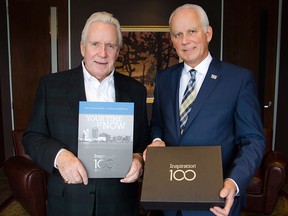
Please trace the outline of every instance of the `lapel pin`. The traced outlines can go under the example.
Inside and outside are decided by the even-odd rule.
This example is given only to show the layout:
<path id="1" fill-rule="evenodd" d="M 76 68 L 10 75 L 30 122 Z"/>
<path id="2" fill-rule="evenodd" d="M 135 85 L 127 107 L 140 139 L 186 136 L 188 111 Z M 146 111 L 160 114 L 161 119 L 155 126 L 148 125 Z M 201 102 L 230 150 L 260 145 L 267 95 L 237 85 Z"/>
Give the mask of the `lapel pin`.
<path id="1" fill-rule="evenodd" d="M 211 78 L 215 80 L 216 78 L 217 80 L 217 75 L 213 74 L 212 73 Z"/>

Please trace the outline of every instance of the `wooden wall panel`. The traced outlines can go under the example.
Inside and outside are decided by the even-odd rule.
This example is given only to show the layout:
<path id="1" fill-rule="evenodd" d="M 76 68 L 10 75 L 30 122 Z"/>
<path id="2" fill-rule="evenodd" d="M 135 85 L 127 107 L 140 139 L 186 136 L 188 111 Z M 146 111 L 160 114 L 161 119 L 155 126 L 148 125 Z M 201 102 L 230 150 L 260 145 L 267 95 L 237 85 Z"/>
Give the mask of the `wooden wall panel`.
<path id="1" fill-rule="evenodd" d="M 288 53 L 288 40 L 287 42 L 288 34 L 288 2 L 283 0 L 282 23 L 281 38 L 282 38 L 281 42 L 280 55 L 280 71 L 279 76 L 278 103 L 276 133 L 275 145 L 275 149 L 285 154 L 286 158 L 288 158 L 288 149 L 287 136 L 288 104 L 288 63 L 287 59 Z"/>
<path id="2" fill-rule="evenodd" d="M 34 101 L 35 95 L 39 80 L 43 75 L 51 73 L 50 28 L 50 6 L 57 6 L 58 22 L 58 70 L 68 69 L 68 9 L 66 0 L 59 1 L 47 0 L 9 0 L 9 13 L 10 23 L 11 45 L 12 73 L 13 104 L 14 120 L 14 125 L 15 129 L 25 129 L 28 122 Z"/>
<path id="3" fill-rule="evenodd" d="M 7 23 L 6 4 L 6 0 L 0 0 L 0 103 L 1 101 L 0 110 L 0 166 L 1 168 L 5 160 L 13 154 L 12 141 L 11 130 L 12 126 L 11 115 L 10 95 L 9 72 L 9 67 L 8 44 Z"/>
<path id="4" fill-rule="evenodd" d="M 50 11 L 47 5 L 47 3 L 33 0 L 28 1 L 10 0 L 9 3 L 10 30 L 11 38 L 12 72 L 13 105 L 14 121 L 15 129 L 25 129 L 31 112 L 37 86 L 40 78 L 44 75 L 50 73 L 51 68 L 50 63 L 50 53 L 49 18 Z"/>
<path id="5" fill-rule="evenodd" d="M 223 48 L 223 60 L 248 68 L 254 72 L 258 83 L 259 97 L 262 107 L 268 103 L 269 101 L 274 102 L 275 77 L 276 69 L 276 52 L 277 32 L 278 10 L 278 1 L 262 0 L 257 0 L 253 1 L 247 0 L 231 0 L 227 1 L 224 1 L 224 29 L 223 33 L 224 37 Z M 271 107 L 262 111 L 263 122 L 265 127 L 273 127 L 273 103 Z"/>
<path id="6" fill-rule="evenodd" d="M 10 25 L 13 83 L 15 129 L 25 128 L 32 108 L 36 87 L 41 76 L 50 72 L 50 59 L 49 34 L 47 35 L 49 21 L 45 17 L 49 16 L 49 11 L 43 5 L 47 6 L 59 5 L 59 34 L 58 43 L 59 47 L 58 54 L 59 70 L 68 69 L 68 0 L 9 0 Z M 270 101 L 274 101 L 275 65 L 276 57 L 276 37 L 278 1 L 264 0 L 224 0 L 224 30 L 223 59 L 248 68 L 255 72 L 259 88 L 259 96 L 263 105 Z M 79 51 L 80 35 L 85 21 L 89 15 L 96 11 L 106 10 L 114 14 L 120 21 L 121 25 L 167 25 L 170 13 L 178 6 L 187 2 L 185 1 L 174 1 L 158 0 L 136 1 L 122 0 L 121 4 L 116 0 L 112 0 L 108 2 L 88 0 L 84 3 L 80 0 L 72 0 L 71 5 L 71 57 L 72 67 L 79 65 L 82 58 Z M 207 11 L 214 33 L 211 48 L 214 55 L 219 56 L 221 43 L 221 0 L 211 1 L 196 0 L 192 2 L 202 6 Z M 287 56 L 287 42 L 283 39 L 282 44 L 280 78 L 278 120 L 282 125 L 287 117 L 287 89 L 283 83 L 287 83 L 287 62 L 283 56 Z M 272 109 L 263 111 L 264 125 L 271 126 L 273 119 Z M 281 139 L 285 136 L 284 127 L 278 124 L 277 131 L 281 132 L 282 137 L 277 135 L 276 139 Z M 283 22 L 282 39 L 287 37 L 287 22 Z M 283 20 L 287 20 L 287 1 L 283 1 L 285 11 L 283 15 Z M 1 91 L 1 96 L 5 95 L 5 101 L 9 101 L 9 93 Z M 7 109 L 10 105 L 4 105 L 1 97 L 1 106 Z M 1 23 L 5 19 L 5 15 L 1 14 Z M 8 67 L 4 74 L 9 77 Z M 1 8 L 4 4 L 5 0 L 1 0 Z M 3 76 L 0 76 L 2 89 Z M 281 147 L 284 152 L 286 147 Z M 1 24 L 1 35 L 3 30 Z M 3 108 L 1 114 L 3 118 Z"/>
<path id="7" fill-rule="evenodd" d="M 93 13 L 99 11 L 106 11 L 112 13 L 119 21 L 122 26 L 126 25 L 130 26 L 137 25 L 148 26 L 146 25 L 168 26 L 168 22 L 171 12 L 179 6 L 189 2 L 182 0 L 173 1 L 161 0 L 148 0 L 144 1 L 118 0 L 102 1 L 86 0 L 84 5 L 82 0 L 73 0 L 71 3 L 71 64 L 73 68 L 79 65 L 82 58 L 80 52 L 80 40 L 81 32 L 85 24 L 86 19 Z M 194 0 L 192 3 L 201 5 L 207 13 L 209 17 L 210 24 L 213 28 L 213 38 L 210 44 L 210 50 L 216 57 L 220 57 L 221 35 L 221 0 L 213 0 L 213 4 L 208 0 Z"/>

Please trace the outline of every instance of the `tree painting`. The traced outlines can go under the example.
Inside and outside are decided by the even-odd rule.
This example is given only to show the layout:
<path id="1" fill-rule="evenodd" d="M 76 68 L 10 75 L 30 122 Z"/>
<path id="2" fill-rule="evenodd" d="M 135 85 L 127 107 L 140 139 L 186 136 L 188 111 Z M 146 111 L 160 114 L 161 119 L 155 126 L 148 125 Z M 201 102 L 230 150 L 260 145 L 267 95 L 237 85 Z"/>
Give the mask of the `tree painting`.
<path id="1" fill-rule="evenodd" d="M 179 59 L 172 45 L 170 38 L 170 34 L 167 30 L 166 32 L 160 31 L 146 31 L 126 31 L 122 32 L 123 38 L 123 46 L 119 54 L 115 67 L 117 71 L 121 73 L 134 78 L 144 84 L 147 90 L 148 98 L 153 98 L 154 82 L 155 76 L 157 72 L 166 68 L 179 62 Z"/>

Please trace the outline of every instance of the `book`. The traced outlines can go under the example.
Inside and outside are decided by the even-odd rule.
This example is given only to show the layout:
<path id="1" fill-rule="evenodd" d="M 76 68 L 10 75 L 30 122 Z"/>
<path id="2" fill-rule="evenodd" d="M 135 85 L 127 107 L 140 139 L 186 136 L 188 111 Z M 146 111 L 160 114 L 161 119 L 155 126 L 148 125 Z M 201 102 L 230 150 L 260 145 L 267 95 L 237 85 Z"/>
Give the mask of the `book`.
<path id="1" fill-rule="evenodd" d="M 133 138 L 134 116 L 134 103 L 124 102 L 91 102 L 81 101 L 79 104 L 79 117 L 78 140 L 78 157 L 84 166 L 88 174 L 88 178 L 123 178 L 129 170 L 132 162 L 133 152 Z"/>

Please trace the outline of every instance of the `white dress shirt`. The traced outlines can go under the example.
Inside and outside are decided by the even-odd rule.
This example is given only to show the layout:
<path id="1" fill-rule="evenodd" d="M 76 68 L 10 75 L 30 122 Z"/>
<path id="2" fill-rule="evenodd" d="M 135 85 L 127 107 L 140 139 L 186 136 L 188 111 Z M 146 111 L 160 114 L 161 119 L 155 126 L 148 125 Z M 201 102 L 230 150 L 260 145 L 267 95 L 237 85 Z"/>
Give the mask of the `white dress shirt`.
<path id="1" fill-rule="evenodd" d="M 114 70 L 112 71 L 110 75 L 100 82 L 87 71 L 85 67 L 83 61 L 82 63 L 82 67 L 83 71 L 84 79 L 85 92 L 87 101 L 108 102 L 115 102 L 115 97 L 114 78 Z"/>
<path id="2" fill-rule="evenodd" d="M 210 53 L 208 53 L 207 57 L 198 65 L 194 68 L 196 70 L 196 81 L 194 91 L 195 91 L 195 95 L 197 98 L 197 95 L 201 87 L 208 70 L 210 64 L 212 60 L 212 57 Z M 179 106 L 181 105 L 182 99 L 188 83 L 191 77 L 190 72 L 189 72 L 192 68 L 185 63 L 184 64 L 180 80 L 179 97 Z"/>

